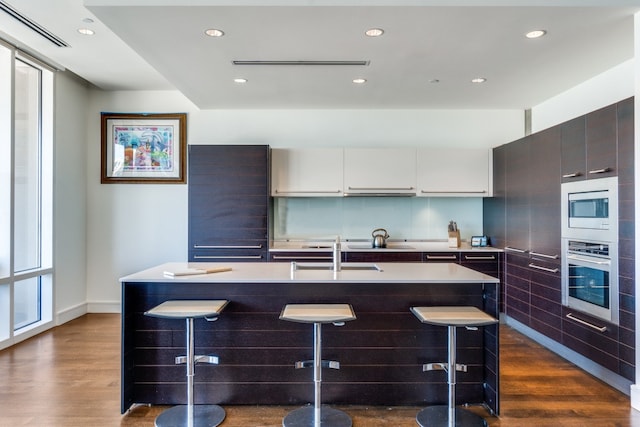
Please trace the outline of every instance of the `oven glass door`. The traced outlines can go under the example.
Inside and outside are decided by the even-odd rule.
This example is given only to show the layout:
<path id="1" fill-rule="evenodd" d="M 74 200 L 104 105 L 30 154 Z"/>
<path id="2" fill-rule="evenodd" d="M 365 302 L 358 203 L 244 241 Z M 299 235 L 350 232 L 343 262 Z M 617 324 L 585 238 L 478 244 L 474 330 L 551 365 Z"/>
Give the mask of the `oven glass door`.
<path id="1" fill-rule="evenodd" d="M 608 270 L 608 261 L 604 261 L 597 259 L 593 261 L 580 261 L 569 259 L 568 264 L 568 289 L 570 297 L 607 309 L 610 309 L 610 274 Z M 603 262 L 607 264 L 596 264 Z M 606 266 L 606 270 L 602 268 Z"/>

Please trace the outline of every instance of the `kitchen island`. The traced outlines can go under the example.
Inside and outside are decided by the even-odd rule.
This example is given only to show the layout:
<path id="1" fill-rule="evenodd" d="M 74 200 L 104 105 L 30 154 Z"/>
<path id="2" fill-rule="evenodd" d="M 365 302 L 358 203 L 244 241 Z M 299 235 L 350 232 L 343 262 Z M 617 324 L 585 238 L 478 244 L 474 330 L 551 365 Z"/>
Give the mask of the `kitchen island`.
<path id="1" fill-rule="evenodd" d="M 447 361 L 447 328 L 421 324 L 408 310 L 413 306 L 446 305 L 472 305 L 498 317 L 499 280 L 495 278 L 453 263 L 379 263 L 373 264 L 343 263 L 343 271 L 336 272 L 326 268 L 329 264 L 304 264 L 295 269 L 288 263 L 228 263 L 229 272 L 169 277 L 165 272 L 177 272 L 185 269 L 223 266 L 219 263 L 168 263 L 122 278 L 122 358 L 121 409 L 123 413 L 136 403 L 157 404 L 184 403 L 186 398 L 185 367 L 173 364 L 175 357 L 185 353 L 185 322 L 143 316 L 145 311 L 169 299 L 226 299 L 230 302 L 217 321 L 195 320 L 195 354 L 214 354 L 220 357 L 220 365 L 196 365 L 196 403 L 239 404 L 304 404 L 313 401 L 312 370 L 294 368 L 294 361 L 312 358 L 313 337 L 311 325 L 280 321 L 278 316 L 286 303 L 350 303 L 358 319 L 340 327 L 323 327 L 323 358 L 341 361 L 341 370 L 325 369 L 323 373 L 323 401 L 334 404 L 397 405 L 445 404 L 447 400 L 446 374 L 441 371 L 422 372 L 423 363 Z M 457 403 L 486 404 L 494 412 L 499 413 L 498 326 L 492 325 L 475 332 L 459 328 L 457 360 L 468 365 L 468 372 L 458 374 Z"/>

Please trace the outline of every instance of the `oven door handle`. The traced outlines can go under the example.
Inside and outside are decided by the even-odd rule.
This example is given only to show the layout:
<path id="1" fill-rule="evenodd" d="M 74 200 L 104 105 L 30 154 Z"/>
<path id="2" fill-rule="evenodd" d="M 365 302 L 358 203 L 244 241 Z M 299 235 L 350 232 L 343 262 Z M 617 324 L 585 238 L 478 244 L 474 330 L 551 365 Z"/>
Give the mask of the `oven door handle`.
<path id="1" fill-rule="evenodd" d="M 599 265 L 610 265 L 611 261 L 610 260 L 606 260 L 598 261 L 592 259 L 584 258 L 573 255 L 567 255 L 567 259 L 569 259 Z"/>

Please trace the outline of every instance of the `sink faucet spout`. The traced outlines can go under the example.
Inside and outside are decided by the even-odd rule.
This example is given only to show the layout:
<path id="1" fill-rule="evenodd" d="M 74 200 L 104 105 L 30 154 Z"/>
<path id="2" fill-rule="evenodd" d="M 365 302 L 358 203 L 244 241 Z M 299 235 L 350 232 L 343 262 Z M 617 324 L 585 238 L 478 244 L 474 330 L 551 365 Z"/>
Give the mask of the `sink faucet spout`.
<path id="1" fill-rule="evenodd" d="M 335 242 L 334 241 L 333 250 L 333 268 L 334 272 L 341 271 L 341 245 L 340 238 L 338 235 Z"/>

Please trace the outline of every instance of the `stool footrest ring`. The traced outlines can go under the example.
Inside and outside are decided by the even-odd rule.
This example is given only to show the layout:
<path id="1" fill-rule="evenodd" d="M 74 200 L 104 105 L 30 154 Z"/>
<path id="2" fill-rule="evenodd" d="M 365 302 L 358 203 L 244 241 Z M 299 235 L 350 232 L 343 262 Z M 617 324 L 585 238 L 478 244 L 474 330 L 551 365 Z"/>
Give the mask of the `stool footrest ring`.
<path id="1" fill-rule="evenodd" d="M 207 355 L 194 355 L 194 364 L 202 363 L 211 364 L 219 364 L 219 359 L 217 356 Z M 176 356 L 175 359 L 175 364 L 187 364 L 187 356 Z"/>
<path id="2" fill-rule="evenodd" d="M 435 370 L 441 370 L 448 371 L 448 363 L 429 363 L 423 365 L 423 372 Z M 468 372 L 466 364 L 456 364 L 456 371 L 464 372 Z"/>
<path id="3" fill-rule="evenodd" d="M 321 367 L 323 368 L 340 369 L 340 362 L 337 361 L 323 360 L 321 362 Z M 313 367 L 314 365 L 314 361 L 312 360 L 308 360 L 304 361 L 299 361 L 295 362 L 295 369 L 300 369 L 304 368 Z"/>

